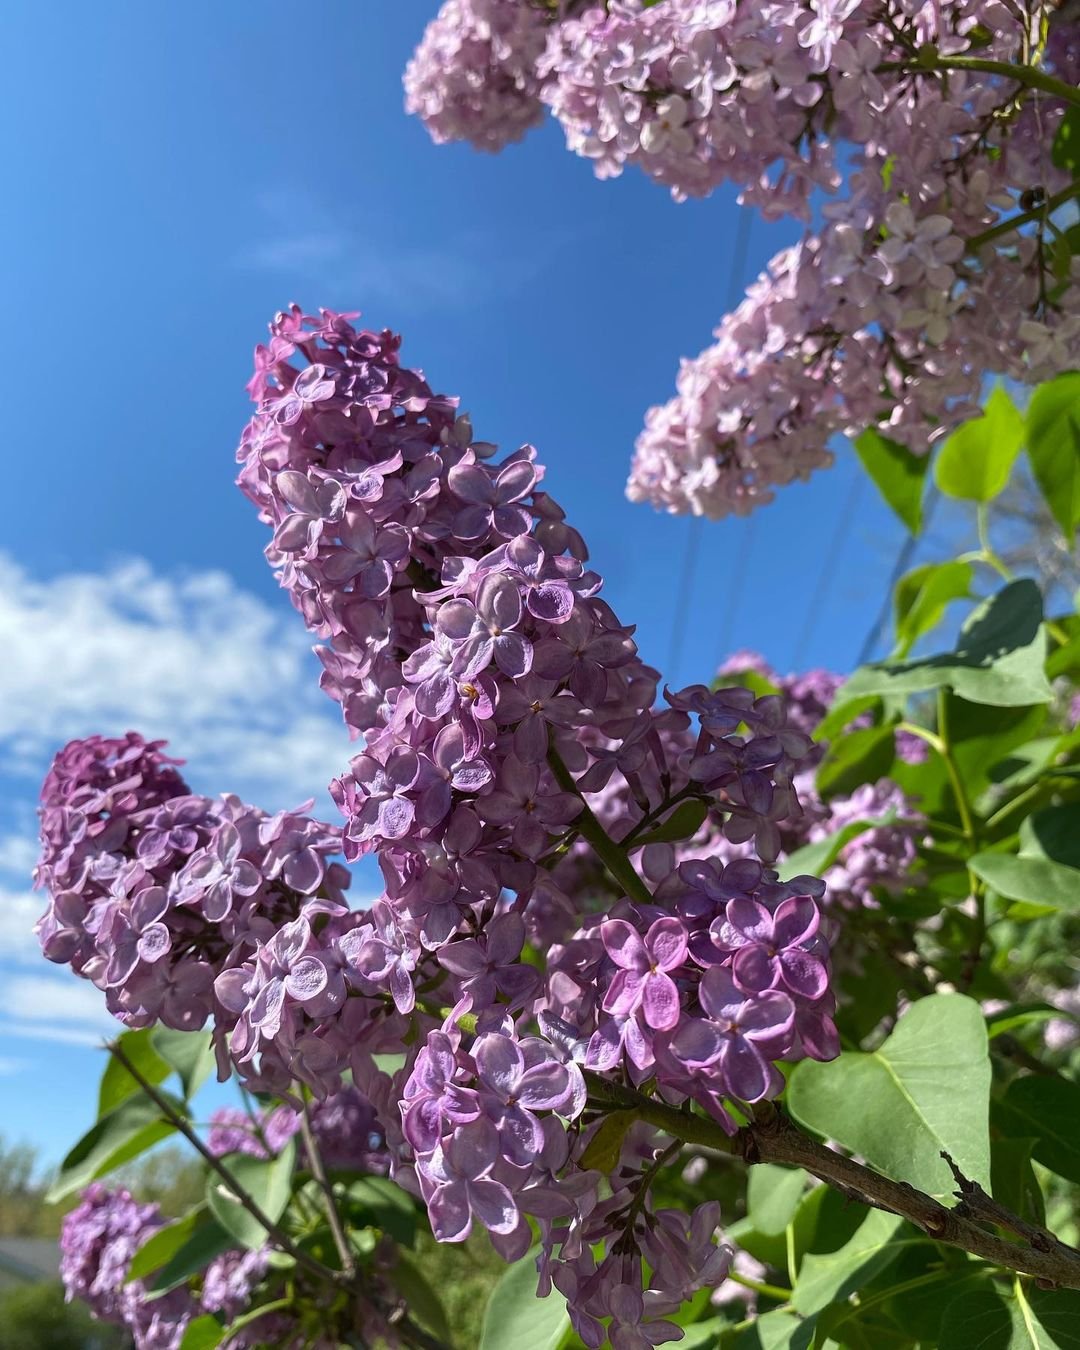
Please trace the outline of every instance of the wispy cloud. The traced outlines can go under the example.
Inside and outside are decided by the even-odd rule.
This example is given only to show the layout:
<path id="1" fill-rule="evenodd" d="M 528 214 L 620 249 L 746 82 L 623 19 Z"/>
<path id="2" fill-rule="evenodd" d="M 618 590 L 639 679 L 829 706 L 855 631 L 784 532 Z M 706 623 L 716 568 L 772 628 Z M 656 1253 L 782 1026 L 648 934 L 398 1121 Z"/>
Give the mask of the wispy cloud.
<path id="1" fill-rule="evenodd" d="M 475 306 L 516 293 L 534 279 L 550 259 L 542 254 L 514 252 L 494 231 L 477 226 L 455 231 L 450 222 L 439 246 L 408 242 L 406 229 L 391 229 L 382 215 L 368 223 L 343 220 L 309 197 L 269 192 L 260 201 L 266 231 L 238 261 L 243 266 L 282 274 L 295 285 L 304 285 L 330 296 L 361 296 L 366 307 L 378 302 L 408 313 L 470 305 Z M 547 247 L 552 254 L 562 241 L 551 237 Z M 297 230 L 297 220 L 304 221 L 304 229 Z"/>
<path id="2" fill-rule="evenodd" d="M 167 737 L 173 752 L 189 760 L 188 777 L 200 791 L 236 791 L 271 809 L 315 796 L 322 812 L 332 811 L 324 787 L 353 752 L 335 708 L 317 688 L 319 667 L 300 622 L 243 591 L 223 572 L 199 572 L 175 577 L 158 573 L 144 560 L 125 561 L 103 572 L 71 573 L 45 580 L 36 579 L 10 557 L 0 557 L 0 772 L 36 778 L 57 746 L 75 736 L 135 729 L 149 737 Z M 0 868 L 15 872 L 33 858 L 18 828 L 0 844 Z"/>
<path id="3" fill-rule="evenodd" d="M 33 932 L 33 925 L 44 910 L 46 902 L 43 894 L 36 895 L 28 891 L 15 893 L 0 886 L 0 952 L 5 962 L 23 964 L 40 964 L 42 959 L 38 942 Z"/>

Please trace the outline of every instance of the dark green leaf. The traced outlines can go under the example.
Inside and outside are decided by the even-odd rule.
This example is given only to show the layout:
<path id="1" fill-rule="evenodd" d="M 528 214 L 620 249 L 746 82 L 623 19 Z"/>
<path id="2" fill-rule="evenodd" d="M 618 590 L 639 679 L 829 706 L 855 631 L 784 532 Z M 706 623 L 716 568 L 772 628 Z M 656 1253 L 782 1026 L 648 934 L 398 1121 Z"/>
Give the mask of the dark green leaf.
<path id="1" fill-rule="evenodd" d="M 867 429 L 854 441 L 855 448 L 864 467 L 878 488 L 883 498 L 913 535 L 918 535 L 922 522 L 922 498 L 930 455 L 916 456 L 905 447 L 890 440 L 873 429 Z"/>
<path id="2" fill-rule="evenodd" d="M 1046 1003 L 1029 1003 L 1027 1004 L 1013 1004 L 987 1015 L 987 1031 L 991 1040 L 998 1036 L 1031 1024 L 1041 1022 L 1060 1015 L 1060 1011 Z"/>
<path id="3" fill-rule="evenodd" d="M 882 1046 L 873 1053 L 845 1052 L 833 1062 L 802 1061 L 793 1071 L 787 1091 L 791 1113 L 806 1127 L 856 1153 L 895 1180 L 906 1181 L 938 1198 L 951 1194 L 955 1182 L 940 1152 L 948 1151 L 966 1175 L 989 1187 L 988 1097 L 991 1073 L 984 1018 L 977 1002 L 956 993 L 924 997 L 906 1011 Z"/>
<path id="4" fill-rule="evenodd" d="M 829 710 L 814 731 L 814 739 L 820 742 L 830 742 L 857 717 L 880 706 L 881 700 L 874 694 L 859 699 L 849 700 L 834 700 Z"/>
<path id="5" fill-rule="evenodd" d="M 479 1350 L 557 1350 L 570 1326 L 564 1297 L 554 1288 L 544 1300 L 537 1297 L 536 1251 L 532 1251 L 508 1268 L 493 1289 L 485 1312 Z"/>
<path id="6" fill-rule="evenodd" d="M 1005 1095 L 1003 1120 L 1009 1124 L 1009 1133 L 1016 1137 L 1029 1137 L 1033 1139 L 1032 1156 L 1052 1171 L 1072 1182 L 1080 1184 L 1080 1086 L 1063 1078 L 1033 1075 L 1014 1078 Z"/>
<path id="7" fill-rule="evenodd" d="M 1080 423 L 1076 420 L 1080 414 L 1080 372 L 1070 372 L 1038 387 L 1033 394 L 1027 413 L 1027 448 L 1034 475 L 1051 511 L 1067 540 L 1071 541 L 1080 517 Z"/>
<path id="8" fill-rule="evenodd" d="M 980 852 L 969 860 L 970 869 L 998 893 L 1007 899 L 1026 902 L 1049 910 L 1075 911 L 1080 909 L 1080 870 L 1037 856 L 1028 857 L 992 852 Z"/>
<path id="9" fill-rule="evenodd" d="M 748 1216 L 756 1231 L 768 1235 L 782 1234 L 792 1220 L 806 1187 L 808 1176 L 802 1169 L 777 1166 L 769 1164 L 760 1164 L 750 1168 L 748 1180 L 747 1199 Z"/>
<path id="10" fill-rule="evenodd" d="M 949 436 L 938 455 L 935 466 L 935 478 L 940 491 L 957 499 L 986 503 L 998 495 L 1007 483 L 1011 467 L 1024 441 L 1024 420 L 1007 393 L 998 385 L 988 398 L 983 415 L 962 425 Z"/>
<path id="11" fill-rule="evenodd" d="M 174 1132 L 174 1127 L 163 1119 L 159 1109 L 143 1092 L 129 1098 L 114 1110 L 98 1120 L 71 1150 L 62 1163 L 47 1195 L 48 1202 L 55 1202 L 85 1187 L 89 1182 L 107 1174 L 139 1155 Z M 179 1116 L 184 1114 L 183 1103 L 169 1094 L 162 1093 Z"/>
<path id="12" fill-rule="evenodd" d="M 963 1295 L 947 1309 L 942 1325 L 938 1350 L 1080 1350 L 1080 1294 L 1070 1291 L 1046 1292 L 1025 1288 L 1018 1284 L 1013 1298 L 988 1290 Z"/>
<path id="13" fill-rule="evenodd" d="M 865 1284 L 899 1256 L 912 1232 L 900 1217 L 872 1209 L 849 1242 L 839 1249 L 825 1254 L 809 1253 L 804 1258 L 794 1290 L 792 1302 L 797 1311 L 805 1315 L 817 1313 L 834 1301 L 842 1299 Z"/>
<path id="14" fill-rule="evenodd" d="M 1012 1213 L 1032 1224 L 1043 1226 L 1046 1220 L 1043 1196 L 1031 1162 L 1034 1139 L 1019 1137 L 998 1137 L 991 1142 L 991 1160 L 992 1196 Z"/>
<path id="15" fill-rule="evenodd" d="M 634 848 L 654 843 L 682 841 L 693 837 L 704 822 L 708 808 L 703 800 L 694 799 L 682 803 L 662 822 L 653 829 L 634 840 Z"/>
<path id="16" fill-rule="evenodd" d="M 869 830 L 890 824 L 896 819 L 895 812 L 891 810 L 884 815 L 852 821 L 840 830 L 819 841 L 804 846 L 789 855 L 776 866 L 782 880 L 789 880 L 802 875 L 819 876 L 835 863 L 846 845 Z"/>
<path id="17" fill-rule="evenodd" d="M 240 1188 L 256 1202 L 271 1223 L 276 1223 L 287 1207 L 291 1192 L 295 1154 L 295 1141 L 290 1139 L 276 1158 L 264 1159 L 245 1154 L 229 1154 L 222 1161 Z M 256 1250 L 266 1243 L 268 1237 L 267 1228 L 248 1211 L 222 1178 L 212 1172 L 208 1179 L 206 1196 L 209 1209 L 222 1227 L 243 1247 Z"/>
<path id="18" fill-rule="evenodd" d="M 443 1342 L 450 1342 L 453 1338 L 447 1322 L 446 1314 L 438 1295 L 416 1265 L 399 1251 L 393 1274 L 394 1285 L 403 1296 L 412 1318 Z"/>
<path id="19" fill-rule="evenodd" d="M 619 1110 L 605 1116 L 580 1157 L 580 1166 L 586 1170 L 595 1169 L 606 1174 L 613 1172 L 617 1166 L 623 1142 L 628 1131 L 638 1120 L 638 1112 L 634 1110 Z"/>
<path id="20" fill-rule="evenodd" d="M 1069 172 L 1072 177 L 1080 176 L 1080 109 L 1074 106 L 1067 109 L 1064 117 L 1059 125 L 1052 145 L 1051 158 L 1055 166 Z"/>
<path id="21" fill-rule="evenodd" d="M 185 1099 L 192 1098 L 215 1067 L 215 1058 L 209 1031 L 184 1032 L 161 1026 L 153 1029 L 152 1042 L 157 1054 L 180 1076 Z"/>
<path id="22" fill-rule="evenodd" d="M 958 561 L 922 565 L 903 576 L 897 584 L 894 595 L 895 620 L 898 642 L 896 655 L 905 657 L 917 640 L 938 625 L 950 601 L 969 597 L 973 571 L 971 564 Z"/>
<path id="23" fill-rule="evenodd" d="M 788 1312 L 774 1311 L 757 1318 L 736 1340 L 734 1350 L 809 1350 L 813 1341 L 815 1328 L 813 1319 L 805 1320 Z"/>
<path id="24" fill-rule="evenodd" d="M 115 1040 L 133 1066 L 151 1085 L 156 1086 L 168 1076 L 169 1066 L 157 1052 L 152 1043 L 153 1027 L 123 1031 Z M 138 1082 L 114 1055 L 110 1054 L 100 1083 L 98 1109 L 98 1118 L 108 1114 L 126 1100 L 143 1091 Z"/>
<path id="25" fill-rule="evenodd" d="M 1049 702 L 1053 696 L 1043 670 L 1046 640 L 1042 622 L 1042 599 L 1037 585 L 1028 578 L 1012 582 L 976 608 L 963 625 L 955 651 L 917 660 L 879 663 L 859 668 L 838 693 L 837 699 L 845 701 L 875 695 L 906 695 L 947 686 L 969 702 L 1009 707 Z"/>
<path id="26" fill-rule="evenodd" d="M 351 1182 L 347 1192 L 351 1206 L 355 1208 L 358 1222 L 379 1228 L 404 1245 L 411 1245 L 416 1233 L 417 1221 L 415 1201 L 392 1180 L 379 1176 L 367 1176 Z"/>
<path id="27" fill-rule="evenodd" d="M 187 1214 L 159 1229 L 137 1250 L 129 1265 L 125 1280 L 142 1279 L 165 1264 L 185 1243 L 206 1215 L 205 1205 L 199 1205 Z"/>
<path id="28" fill-rule="evenodd" d="M 209 1213 L 204 1206 L 197 1211 L 197 1221 L 184 1241 L 163 1263 L 149 1283 L 151 1296 L 163 1295 L 203 1270 L 215 1257 L 236 1246 L 235 1239 Z"/>
<path id="29" fill-rule="evenodd" d="M 887 776 L 895 760 L 895 733 L 890 725 L 862 728 L 842 734 L 832 742 L 817 771 L 817 786 L 820 794 L 825 798 L 838 794 L 849 795 L 858 787 Z"/>
<path id="30" fill-rule="evenodd" d="M 1020 827 L 1020 850 L 1022 854 L 1047 857 L 1057 863 L 1073 868 L 1080 868 L 1080 803 L 1072 802 L 1043 809 L 1024 819 Z"/>
<path id="31" fill-rule="evenodd" d="M 225 1336 L 225 1328 L 213 1315 L 205 1314 L 188 1323 L 178 1350 L 215 1350 Z"/>

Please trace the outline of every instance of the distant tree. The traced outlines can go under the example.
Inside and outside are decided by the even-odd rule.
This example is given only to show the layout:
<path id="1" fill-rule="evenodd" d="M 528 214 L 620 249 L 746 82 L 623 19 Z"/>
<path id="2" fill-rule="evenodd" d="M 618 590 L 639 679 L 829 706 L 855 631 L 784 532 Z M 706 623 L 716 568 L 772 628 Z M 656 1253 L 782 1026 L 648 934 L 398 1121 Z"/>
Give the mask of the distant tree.
<path id="1" fill-rule="evenodd" d="M 0 1295 L 0 1350 L 121 1350 L 130 1343 L 120 1328 L 93 1320 L 83 1303 L 65 1303 L 62 1285 L 57 1281 L 18 1287 Z"/>

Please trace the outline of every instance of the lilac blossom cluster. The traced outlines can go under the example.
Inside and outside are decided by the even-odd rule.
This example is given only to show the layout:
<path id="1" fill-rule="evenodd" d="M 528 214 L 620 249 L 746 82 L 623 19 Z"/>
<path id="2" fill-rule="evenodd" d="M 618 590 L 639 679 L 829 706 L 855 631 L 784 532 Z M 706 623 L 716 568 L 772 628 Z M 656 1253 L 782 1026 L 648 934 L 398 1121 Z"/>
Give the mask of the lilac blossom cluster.
<path id="1" fill-rule="evenodd" d="M 384 1136 L 374 1105 L 353 1085 L 346 1082 L 338 1092 L 309 1106 L 311 1131 L 323 1165 L 331 1171 L 343 1170 L 385 1174 L 390 1166 Z M 261 1158 L 273 1157 L 300 1131 L 301 1115 L 294 1107 L 284 1104 L 251 1114 L 240 1108 L 221 1107 L 211 1113 L 206 1144 L 215 1157 L 238 1152 Z"/>
<path id="2" fill-rule="evenodd" d="M 1074 89 L 1080 75 L 1080 25 L 1056 14 L 1042 36 L 1042 5 L 960 0 L 930 6 L 848 0 L 737 4 L 732 0 L 615 0 L 603 5 L 538 6 L 501 0 L 500 13 L 516 9 L 529 34 L 516 51 L 517 65 L 536 64 L 528 86 L 531 111 L 538 94 L 563 125 L 569 148 L 592 161 L 599 177 L 611 177 L 633 163 L 679 198 L 705 195 L 729 181 L 771 220 L 787 214 L 809 221 L 812 199 L 825 197 L 822 224 L 773 259 L 740 306 L 721 322 L 710 347 L 681 367 L 676 398 L 649 411 L 633 460 L 627 494 L 671 512 L 718 516 L 747 513 L 785 485 L 831 462 L 830 437 L 874 426 L 916 453 L 977 412 L 985 372 L 1032 384 L 1075 366 L 1080 352 L 1080 262 L 1060 254 L 1044 217 L 1069 189 L 1069 174 L 1051 160 L 1050 147 L 1066 105 L 1050 86 L 1032 90 L 1023 78 L 1029 68 Z M 455 110 L 451 90 L 480 76 L 462 42 L 423 100 L 408 100 L 436 135 L 485 142 Z M 451 51 L 464 19 L 455 0 L 432 23 L 421 50 Z M 859 147 L 847 172 L 841 174 L 837 147 Z M 537 59 L 540 28 L 547 23 L 547 44 Z"/>
<path id="3" fill-rule="evenodd" d="M 61 1236 L 61 1275 L 67 1299 L 81 1298 L 97 1319 L 125 1327 L 138 1350 L 178 1350 L 190 1322 L 204 1312 L 217 1314 L 227 1323 L 249 1311 L 256 1290 L 269 1275 L 268 1249 L 253 1251 L 228 1250 L 212 1258 L 195 1290 L 185 1283 L 162 1295 L 150 1296 L 144 1280 L 128 1280 L 128 1269 L 137 1251 L 167 1222 L 155 1204 L 140 1204 L 123 1188 L 112 1190 L 95 1181 L 82 1194 L 79 1205 L 64 1218 Z M 338 1343 L 299 1335 L 295 1319 L 287 1313 L 273 1312 L 256 1318 L 221 1342 L 224 1350 L 254 1350 L 271 1342 L 288 1350 L 332 1350 Z"/>
<path id="4" fill-rule="evenodd" d="M 466 141 L 476 147 L 493 152 L 522 137 L 544 117 L 537 64 L 545 48 L 550 12 L 541 4 L 516 0 L 447 0 L 436 19 L 430 24 L 404 75 L 407 111 L 421 117 L 435 142 Z"/>
<path id="5" fill-rule="evenodd" d="M 216 800 L 192 794 L 161 746 L 130 732 L 119 739 L 96 737 L 72 742 L 57 754 L 42 790 L 40 807 L 42 854 L 34 879 L 49 892 L 49 905 L 35 928 L 46 958 L 70 967 L 103 990 L 110 1011 L 129 1026 L 142 1027 L 159 1021 L 178 1030 L 197 1030 L 220 1008 L 215 997 L 214 980 L 277 932 L 307 902 L 339 909 L 350 874 L 332 858 L 340 852 L 340 833 L 297 811 L 268 815 L 228 795 Z"/>
<path id="6" fill-rule="evenodd" d="M 550 1268 L 582 1283 L 574 1315 L 586 1319 L 594 1284 L 612 1298 L 611 1274 L 583 1270 L 582 1223 L 596 1208 L 600 1176 L 584 1166 L 565 1124 L 584 1109 L 583 1072 L 623 1072 L 639 1083 L 653 1064 L 671 1100 L 692 1097 L 726 1123 L 725 1096 L 757 1100 L 780 1090 L 775 1059 L 836 1053 L 825 942 L 819 931 L 821 884 L 808 877 L 786 887 L 752 860 L 727 878 L 706 859 L 683 876 L 663 849 L 636 871 L 634 838 L 681 799 L 696 799 L 726 837 L 771 860 L 780 845 L 780 824 L 799 808 L 792 782 L 810 739 L 786 722 L 782 699 L 692 686 L 655 708 L 658 674 L 640 661 L 631 633 L 602 599 L 582 541 L 540 485 L 544 470 L 530 445 L 497 462 L 494 447 L 474 439 L 454 400 L 433 394 L 420 374 L 399 365 L 396 338 L 353 329 L 349 316 L 293 310 L 276 317 L 250 389 L 259 407 L 240 444 L 240 484 L 274 534 L 266 554 L 308 625 L 323 641 L 324 684 L 365 746 L 331 788 L 344 816 L 346 857 L 377 856 L 386 892 L 363 916 L 313 903 L 216 983 L 218 998 L 232 1016 L 231 1053 L 244 1066 L 271 1058 L 324 1095 L 346 1066 L 382 1114 L 396 1178 L 421 1193 L 439 1238 L 461 1241 L 478 1220 L 507 1257 L 529 1246 L 527 1216 L 552 1226 Z M 582 838 L 603 854 L 607 837 L 586 802 L 619 785 L 631 806 L 613 834 L 623 899 L 576 939 L 589 962 L 561 953 L 544 976 L 523 955 L 534 903 L 580 914 L 577 898 L 561 893 L 551 865 Z M 411 1026 L 418 1046 L 392 1080 L 374 1069 L 371 1053 L 403 1043 Z M 629 1294 L 603 1317 L 645 1317 Z M 669 1223 L 672 1252 L 703 1237 Z M 655 1291 L 648 1307 L 681 1298 L 682 1285 Z M 578 979 L 579 999 L 567 1000 L 565 982 Z"/>

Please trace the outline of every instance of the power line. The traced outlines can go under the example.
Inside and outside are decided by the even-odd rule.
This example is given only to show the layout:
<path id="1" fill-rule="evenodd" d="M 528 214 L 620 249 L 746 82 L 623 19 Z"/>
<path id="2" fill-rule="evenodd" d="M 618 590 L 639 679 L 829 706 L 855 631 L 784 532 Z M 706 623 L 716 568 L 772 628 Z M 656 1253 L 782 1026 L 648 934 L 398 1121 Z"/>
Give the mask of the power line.
<path id="1" fill-rule="evenodd" d="M 801 668 L 809 641 L 812 635 L 815 622 L 831 589 L 841 554 L 841 547 L 854 521 L 865 480 L 858 468 L 850 486 L 828 548 L 823 558 L 810 604 L 806 607 L 795 649 L 793 668 L 797 670 Z"/>
<path id="2" fill-rule="evenodd" d="M 892 593 L 900 577 L 909 569 L 918 545 L 918 537 L 908 532 L 893 565 L 880 609 L 862 644 L 857 661 L 860 666 L 869 661 L 888 623 L 892 604 Z M 928 529 L 939 498 L 936 487 L 932 483 L 926 497 L 923 512 L 923 530 Z"/>

